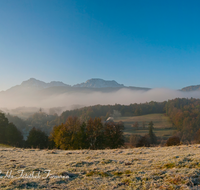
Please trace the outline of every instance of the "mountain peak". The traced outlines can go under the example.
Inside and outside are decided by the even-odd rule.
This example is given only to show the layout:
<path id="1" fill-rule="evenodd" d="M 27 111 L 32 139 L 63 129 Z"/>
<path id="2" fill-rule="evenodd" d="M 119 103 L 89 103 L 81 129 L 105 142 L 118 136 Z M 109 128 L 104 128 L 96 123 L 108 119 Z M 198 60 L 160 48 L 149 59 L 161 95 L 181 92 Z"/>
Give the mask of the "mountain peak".
<path id="1" fill-rule="evenodd" d="M 104 88 L 115 87 L 113 88 L 119 87 L 117 88 L 121 87 L 125 87 L 124 86 L 123 84 L 120 84 L 113 80 L 105 80 L 98 78 L 93 78 L 88 80 L 84 83 L 74 85 L 74 87 L 80 87 L 95 88 Z"/>
<path id="2" fill-rule="evenodd" d="M 58 86 L 67 86 L 69 85 L 62 83 L 64 82 L 55 81 L 49 82 L 51 83 L 46 83 L 42 81 L 38 80 L 34 78 L 31 78 L 27 80 L 22 82 L 21 85 L 21 86 L 28 87 L 34 87 L 38 89 L 49 88 L 49 87 Z"/>

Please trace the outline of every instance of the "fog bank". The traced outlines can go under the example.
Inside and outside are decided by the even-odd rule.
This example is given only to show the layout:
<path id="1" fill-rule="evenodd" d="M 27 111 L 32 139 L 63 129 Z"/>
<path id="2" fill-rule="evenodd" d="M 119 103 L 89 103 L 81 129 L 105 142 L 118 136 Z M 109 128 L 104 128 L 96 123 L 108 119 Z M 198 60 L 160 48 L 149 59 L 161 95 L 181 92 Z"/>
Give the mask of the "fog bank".
<path id="1" fill-rule="evenodd" d="M 44 108 L 59 107 L 63 107 L 66 109 L 72 109 L 85 106 L 89 106 L 99 104 L 104 105 L 111 104 L 109 105 L 117 104 L 121 104 L 128 105 L 132 103 L 143 103 L 152 101 L 156 101 L 160 102 L 176 98 L 200 98 L 200 91 L 187 92 L 183 92 L 175 90 L 168 89 L 164 89 L 157 88 L 159 89 L 154 89 L 147 91 L 135 91 L 127 89 L 122 89 L 115 92 L 104 93 L 102 92 L 80 93 L 79 92 L 68 94 L 70 93 L 66 93 L 57 95 L 50 96 L 50 95 L 41 96 L 37 93 L 29 94 L 28 95 L 24 93 L 16 95 L 15 94 L 9 95 L 1 94 L 0 99 L 0 108 L 6 108 L 11 109 L 24 106 L 27 107 L 39 107 Z"/>

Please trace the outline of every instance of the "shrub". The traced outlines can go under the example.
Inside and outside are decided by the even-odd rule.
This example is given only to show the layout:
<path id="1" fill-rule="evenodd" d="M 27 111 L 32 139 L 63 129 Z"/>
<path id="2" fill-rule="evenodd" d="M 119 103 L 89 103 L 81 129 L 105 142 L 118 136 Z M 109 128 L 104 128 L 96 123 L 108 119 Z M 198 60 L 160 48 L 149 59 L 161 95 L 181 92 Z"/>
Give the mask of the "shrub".
<path id="1" fill-rule="evenodd" d="M 180 138 L 177 136 L 173 136 L 169 138 L 166 143 L 167 146 L 179 145 L 180 143 Z"/>
<path id="2" fill-rule="evenodd" d="M 131 146 L 136 147 L 137 147 L 138 144 L 140 139 L 141 139 L 141 136 L 139 135 L 132 134 L 130 137 L 130 142 Z"/>
<path id="3" fill-rule="evenodd" d="M 139 147 L 144 147 L 142 146 L 149 147 L 151 143 L 151 140 L 148 134 L 146 135 L 141 137 L 138 142 L 136 146 Z"/>

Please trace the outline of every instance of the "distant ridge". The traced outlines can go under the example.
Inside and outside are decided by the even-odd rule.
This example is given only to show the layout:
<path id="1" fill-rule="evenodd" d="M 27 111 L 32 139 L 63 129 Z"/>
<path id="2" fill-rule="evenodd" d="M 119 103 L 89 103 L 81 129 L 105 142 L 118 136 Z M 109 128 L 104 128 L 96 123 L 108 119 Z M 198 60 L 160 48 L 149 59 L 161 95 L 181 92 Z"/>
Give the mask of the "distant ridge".
<path id="1" fill-rule="evenodd" d="M 44 82 L 34 78 L 27 79 L 29 80 L 24 81 L 19 85 L 14 86 L 3 92 L 11 92 L 11 91 L 15 93 L 15 92 L 24 91 L 30 91 L 45 90 L 52 91 L 49 89 L 57 88 L 54 90 L 59 90 L 63 92 L 76 91 L 76 92 L 81 91 L 98 91 L 107 92 L 119 90 L 119 89 L 124 88 L 132 90 L 150 90 L 150 88 L 136 87 L 130 86 L 128 87 L 118 83 L 114 80 L 105 80 L 97 78 L 93 78 L 88 80 L 85 82 L 78 84 L 72 86 L 59 81 L 53 81 L 49 83 Z"/>
<path id="2" fill-rule="evenodd" d="M 19 85 L 14 86 L 9 89 L 5 91 L 0 91 L 0 94 L 6 92 L 6 91 L 25 90 L 43 90 L 55 87 L 56 88 L 57 87 L 65 89 L 63 92 L 70 90 L 70 91 L 74 89 L 76 92 L 80 90 L 84 90 L 101 91 L 107 91 L 107 92 L 115 90 L 113 91 L 115 91 L 119 89 L 124 88 L 132 90 L 142 90 L 146 91 L 152 89 L 150 88 L 142 87 L 126 86 L 122 84 L 117 83 L 115 80 L 106 80 L 98 78 L 94 78 L 90 79 L 85 82 L 79 84 L 73 85 L 72 86 L 64 83 L 60 81 L 52 81 L 48 83 L 44 82 L 34 78 L 27 79 L 29 80 L 24 81 Z M 179 90 L 185 92 L 196 91 L 200 91 L 200 85 L 192 85 L 190 86 L 185 87 L 181 89 Z"/>
<path id="3" fill-rule="evenodd" d="M 73 87 L 80 87 L 95 88 L 106 88 L 113 87 L 111 88 L 117 87 L 119 88 L 126 87 L 122 84 L 120 84 L 113 80 L 109 81 L 108 79 L 107 81 L 102 79 L 94 78 L 92 79 L 87 80 L 85 83 L 83 83 L 74 85 Z"/>

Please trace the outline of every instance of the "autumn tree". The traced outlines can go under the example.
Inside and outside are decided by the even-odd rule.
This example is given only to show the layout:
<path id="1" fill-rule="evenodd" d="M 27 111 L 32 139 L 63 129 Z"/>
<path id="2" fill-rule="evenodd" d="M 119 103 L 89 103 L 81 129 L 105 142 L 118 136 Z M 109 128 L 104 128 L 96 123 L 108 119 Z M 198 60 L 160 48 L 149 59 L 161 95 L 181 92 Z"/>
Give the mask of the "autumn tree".
<path id="1" fill-rule="evenodd" d="M 86 125 L 85 123 L 81 123 L 80 119 L 77 118 L 79 117 L 74 117 L 70 116 L 65 123 L 54 127 L 52 132 L 50 136 L 50 139 L 54 141 L 56 147 L 59 148 L 67 150 L 68 149 L 73 149 L 88 148 L 86 132 Z"/>
<path id="2" fill-rule="evenodd" d="M 105 124 L 105 130 L 104 134 L 105 142 L 105 147 L 113 148 L 117 148 L 124 145 L 124 138 L 123 134 L 124 126 L 122 122 L 114 123 L 116 122 L 109 122 Z"/>
<path id="3" fill-rule="evenodd" d="M 91 117 L 87 122 L 86 132 L 87 136 L 87 141 L 89 145 L 90 148 L 93 149 L 100 149 L 104 148 L 104 127 L 102 123 L 101 118 L 97 118 L 93 119 Z"/>

